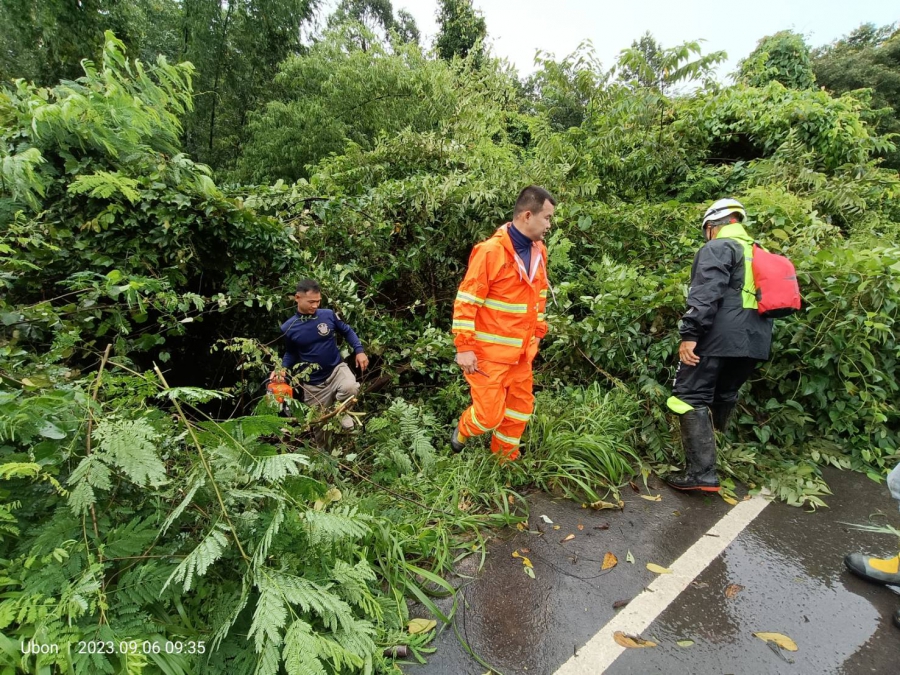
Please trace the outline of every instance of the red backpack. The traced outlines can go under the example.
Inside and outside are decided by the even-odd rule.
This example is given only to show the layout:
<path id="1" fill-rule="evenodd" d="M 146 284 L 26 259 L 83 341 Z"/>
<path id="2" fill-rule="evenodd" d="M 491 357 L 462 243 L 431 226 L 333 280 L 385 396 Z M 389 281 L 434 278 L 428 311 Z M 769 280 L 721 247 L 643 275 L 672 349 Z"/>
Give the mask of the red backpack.
<path id="1" fill-rule="evenodd" d="M 758 304 L 758 311 L 764 318 L 778 318 L 787 316 L 801 309 L 801 296 L 795 268 L 788 258 L 766 251 L 755 242 L 753 248 L 752 271 L 756 289 L 756 296 Z"/>

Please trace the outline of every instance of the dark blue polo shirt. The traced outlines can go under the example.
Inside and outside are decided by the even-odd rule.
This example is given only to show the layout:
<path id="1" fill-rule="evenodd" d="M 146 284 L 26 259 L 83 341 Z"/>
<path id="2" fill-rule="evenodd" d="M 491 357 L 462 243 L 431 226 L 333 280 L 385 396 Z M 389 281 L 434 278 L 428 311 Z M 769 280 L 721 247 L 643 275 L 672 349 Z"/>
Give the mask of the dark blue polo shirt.
<path id="1" fill-rule="evenodd" d="M 335 367 L 341 363 L 342 358 L 337 345 L 335 333 L 340 333 L 357 354 L 365 351 L 360 340 L 349 325 L 340 320 L 332 310 L 319 308 L 313 315 L 303 315 L 298 312 L 280 327 L 285 339 L 286 349 L 282 362 L 282 367 L 289 368 L 298 363 L 316 364 L 319 368 L 311 369 L 306 379 L 309 384 L 321 384 L 330 376 Z"/>

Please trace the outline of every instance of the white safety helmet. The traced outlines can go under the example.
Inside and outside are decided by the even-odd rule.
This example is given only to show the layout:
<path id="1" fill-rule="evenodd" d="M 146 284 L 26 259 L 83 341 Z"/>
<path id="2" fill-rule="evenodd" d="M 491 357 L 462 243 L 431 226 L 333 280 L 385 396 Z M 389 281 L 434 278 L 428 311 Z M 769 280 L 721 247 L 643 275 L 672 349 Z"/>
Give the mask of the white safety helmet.
<path id="1" fill-rule="evenodd" d="M 746 212 L 742 204 L 736 200 L 731 198 L 724 198 L 715 202 L 708 208 L 703 217 L 702 226 L 704 229 L 708 222 L 721 219 L 726 217 L 730 214 L 740 214 L 740 221 L 746 220 Z"/>

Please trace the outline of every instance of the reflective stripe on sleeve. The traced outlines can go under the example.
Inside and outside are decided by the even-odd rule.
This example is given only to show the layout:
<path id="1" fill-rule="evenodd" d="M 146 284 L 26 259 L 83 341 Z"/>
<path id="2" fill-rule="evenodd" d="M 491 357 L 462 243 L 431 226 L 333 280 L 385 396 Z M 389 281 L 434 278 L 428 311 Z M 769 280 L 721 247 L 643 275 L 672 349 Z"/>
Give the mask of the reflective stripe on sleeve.
<path id="1" fill-rule="evenodd" d="M 479 306 L 484 304 L 485 300 L 474 295 L 460 291 L 458 291 L 456 298 L 457 301 L 466 302 L 472 304 L 479 305 Z"/>
<path id="2" fill-rule="evenodd" d="M 475 336 L 476 340 L 489 343 L 512 346 L 521 348 L 523 344 L 522 339 L 497 335 L 478 331 L 476 331 Z"/>

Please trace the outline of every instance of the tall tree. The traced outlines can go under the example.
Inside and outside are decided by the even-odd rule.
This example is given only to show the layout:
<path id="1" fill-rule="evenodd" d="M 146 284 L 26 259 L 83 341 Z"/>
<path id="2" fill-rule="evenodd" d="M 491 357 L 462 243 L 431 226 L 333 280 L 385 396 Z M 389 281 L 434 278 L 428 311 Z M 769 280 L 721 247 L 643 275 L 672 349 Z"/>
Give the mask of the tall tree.
<path id="1" fill-rule="evenodd" d="M 814 89 L 816 80 L 812 67 L 809 48 L 802 35 L 789 31 L 781 31 L 773 35 L 762 38 L 753 52 L 739 64 L 738 80 L 752 86 L 762 86 L 772 81 L 778 81 L 786 87 L 794 89 Z"/>
<path id="2" fill-rule="evenodd" d="M 879 128 L 886 133 L 900 133 L 900 29 L 894 24 L 878 27 L 872 24 L 864 24 L 846 36 L 828 45 L 815 49 L 812 53 L 812 65 L 817 81 L 829 91 L 836 95 L 865 88 L 871 90 L 872 107 L 878 110 L 876 118 Z M 887 166 L 900 170 L 900 150 L 885 154 Z"/>
<path id="3" fill-rule="evenodd" d="M 469 54 L 474 52 L 476 61 L 483 59 L 484 45 L 487 35 L 486 23 L 484 17 L 473 7 L 472 0 L 440 0 L 437 18 L 439 29 L 435 42 L 435 47 L 441 59 L 450 60 L 455 56 L 466 58 Z"/>
<path id="4" fill-rule="evenodd" d="M 644 88 L 655 90 L 663 94 L 669 94 L 680 83 L 693 81 L 712 82 L 714 75 L 714 68 L 728 57 L 723 50 L 704 55 L 702 51 L 700 41 L 687 42 L 672 48 L 663 48 L 648 31 L 621 54 L 618 65 L 619 79 L 625 82 L 633 82 Z"/>
<path id="5" fill-rule="evenodd" d="M 369 32 L 382 42 L 390 42 L 392 33 L 404 43 L 419 43 L 420 32 L 413 16 L 407 11 L 402 9 L 395 13 L 391 0 L 341 0 L 336 10 L 329 18 L 328 23 L 331 28 L 350 23 L 360 24 L 366 31 L 357 35 L 357 40 L 364 51 L 370 46 L 365 39 Z"/>
<path id="6" fill-rule="evenodd" d="M 183 0 L 182 48 L 178 57 L 192 62 L 198 70 L 195 85 L 195 110 L 185 123 L 185 146 L 194 156 L 218 169 L 231 167 L 241 153 L 248 113 L 265 101 L 279 63 L 288 56 L 303 51 L 302 29 L 311 20 L 319 0 Z"/>
<path id="7" fill-rule="evenodd" d="M 5 80 L 21 77 L 41 85 L 52 85 L 62 79 L 73 79 L 82 76 L 81 59 L 88 58 L 98 61 L 103 47 L 105 30 L 112 30 L 132 54 L 146 61 L 153 61 L 158 52 L 172 57 L 177 46 L 176 28 L 180 10 L 178 0 L 26 0 L 0 0 L 0 79 Z"/>

